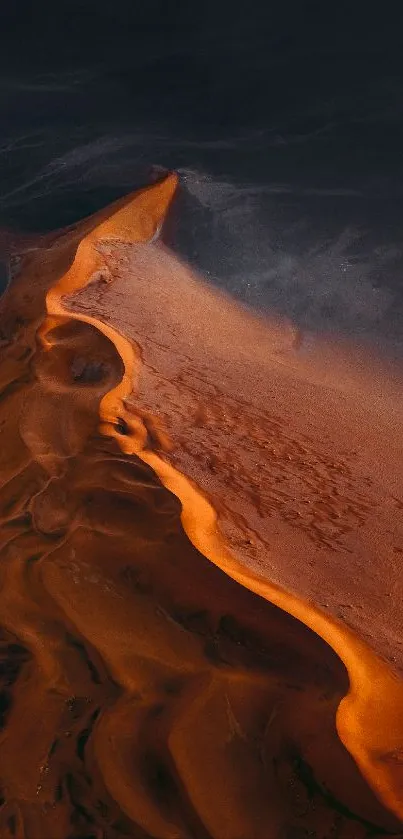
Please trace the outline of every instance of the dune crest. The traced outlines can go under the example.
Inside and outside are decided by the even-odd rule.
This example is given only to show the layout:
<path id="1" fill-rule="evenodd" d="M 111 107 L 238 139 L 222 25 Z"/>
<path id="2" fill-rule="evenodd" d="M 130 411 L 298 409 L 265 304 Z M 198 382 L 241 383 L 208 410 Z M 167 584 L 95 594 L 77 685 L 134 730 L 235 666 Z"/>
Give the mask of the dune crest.
<path id="1" fill-rule="evenodd" d="M 2 606 L 7 684 L 2 737 L 4 800 L 0 836 L 98 836 L 264 838 L 271 836 L 365 837 L 383 829 L 397 832 L 403 819 L 403 682 L 385 659 L 392 643 L 381 623 L 379 648 L 357 632 L 352 620 L 326 611 L 308 577 L 305 590 L 293 559 L 286 570 L 284 558 L 300 551 L 299 567 L 316 568 L 318 590 L 331 600 L 332 566 L 317 567 L 322 557 L 352 555 L 357 531 L 383 502 L 385 477 L 366 494 L 349 461 L 325 455 L 311 438 L 292 426 L 294 407 L 301 387 L 321 410 L 332 394 L 319 392 L 320 374 L 302 364 L 295 351 L 292 331 L 260 320 L 207 288 L 161 246 L 154 243 L 178 184 L 175 175 L 170 176 L 26 256 L 20 276 L 6 293 L 3 304 L 5 358 L 1 372 L 4 446 L 1 497 L 3 527 Z M 376 557 L 390 518 L 389 507 L 368 539 Z M 267 500 L 255 474 L 270 468 L 279 489 Z M 302 494 L 313 516 L 291 502 Z M 261 405 L 276 401 L 277 415 L 267 415 Z M 288 414 L 281 411 L 282 383 L 288 398 Z M 368 441 L 373 430 L 369 422 L 358 429 Z M 284 553 L 277 552 L 273 533 L 276 529 Z M 281 482 L 284 468 L 290 484 L 286 491 Z M 360 606 L 351 591 L 349 609 Z M 249 373 L 250 399 L 242 376 Z M 389 470 L 389 486 L 399 479 Z"/>

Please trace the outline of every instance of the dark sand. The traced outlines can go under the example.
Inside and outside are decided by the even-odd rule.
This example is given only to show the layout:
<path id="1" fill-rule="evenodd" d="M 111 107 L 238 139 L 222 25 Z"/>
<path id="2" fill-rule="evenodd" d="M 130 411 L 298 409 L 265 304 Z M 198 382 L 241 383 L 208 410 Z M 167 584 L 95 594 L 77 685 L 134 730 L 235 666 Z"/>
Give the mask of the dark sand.
<path id="1" fill-rule="evenodd" d="M 398 374 L 358 348 L 319 342 L 307 350 L 289 325 L 262 320 L 207 287 L 155 239 L 177 186 L 173 175 L 66 232 L 16 244 L 3 235 L 3 250 L 14 255 L 14 277 L 1 302 L 1 617 L 0 837 L 35 839 L 150 837 L 169 839 L 359 839 L 386 833 L 403 836 L 403 632 L 401 563 L 403 558 L 402 391 Z"/>

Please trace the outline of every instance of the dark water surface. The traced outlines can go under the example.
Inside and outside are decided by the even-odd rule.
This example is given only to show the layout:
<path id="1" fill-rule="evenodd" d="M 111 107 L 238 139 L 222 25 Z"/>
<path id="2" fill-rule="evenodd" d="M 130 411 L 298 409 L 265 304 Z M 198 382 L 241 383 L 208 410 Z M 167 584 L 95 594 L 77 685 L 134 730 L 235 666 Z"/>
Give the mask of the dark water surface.
<path id="1" fill-rule="evenodd" d="M 49 230 L 77 220 L 145 182 L 151 163 L 175 168 L 181 172 L 183 189 L 177 205 L 176 242 L 178 249 L 211 279 L 253 305 L 286 314 L 302 327 L 371 337 L 394 352 L 400 352 L 403 333 L 403 85 L 400 61 L 403 33 L 401 11 L 393 18 L 340 3 L 331 10 L 324 4 L 286 2 L 280 5 L 219 3 L 208 0 L 203 5 L 147 3 L 146 9 L 135 3 L 71 3 L 34 7 L 21 3 L 0 10 L 0 225 L 20 230 Z"/>

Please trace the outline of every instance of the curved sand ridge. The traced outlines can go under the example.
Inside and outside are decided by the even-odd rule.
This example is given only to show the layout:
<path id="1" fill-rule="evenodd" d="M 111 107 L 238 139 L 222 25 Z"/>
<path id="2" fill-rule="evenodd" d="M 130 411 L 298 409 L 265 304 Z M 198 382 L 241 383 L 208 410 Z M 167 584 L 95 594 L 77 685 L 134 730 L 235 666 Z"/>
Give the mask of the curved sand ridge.
<path id="1" fill-rule="evenodd" d="M 290 644 L 302 644 L 301 655 L 308 659 L 306 683 L 310 684 L 309 656 L 322 663 L 328 674 L 327 694 L 316 671 L 313 691 L 319 686 L 325 700 L 325 711 L 313 701 L 313 722 L 302 743 L 327 781 L 328 801 L 337 799 L 361 818 L 337 829 L 326 820 L 315 827 L 322 836 L 365 836 L 365 820 L 397 829 L 397 822 L 387 820 L 325 728 L 335 767 L 329 770 L 326 753 L 314 746 L 315 728 L 322 734 L 323 718 L 337 708 L 337 733 L 378 798 L 399 820 L 403 820 L 403 726 L 400 711 L 403 703 L 403 683 L 392 670 L 347 624 L 270 579 L 270 568 L 276 566 L 272 553 L 267 568 L 252 554 L 260 538 L 256 530 L 241 548 L 237 527 L 249 535 L 253 531 L 229 520 L 225 506 L 213 505 L 214 486 L 196 479 L 199 473 L 177 468 L 179 455 L 171 441 L 173 429 L 143 400 L 140 379 L 151 356 L 140 333 L 128 339 L 123 330 L 106 321 L 112 320 L 111 303 L 103 320 L 94 313 L 113 288 L 118 272 L 126 270 L 138 294 L 134 299 L 142 317 L 141 282 L 148 283 L 148 293 L 155 277 L 147 271 L 160 262 L 177 275 L 179 290 L 183 269 L 156 245 L 135 244 L 151 242 L 160 226 L 176 188 L 175 175 L 121 203 L 120 209 L 94 226 L 80 242 L 70 268 L 62 269 L 64 256 L 60 257 L 61 279 L 46 294 L 46 316 L 38 333 L 43 350 L 36 363 L 31 415 L 23 422 L 22 437 L 40 469 L 51 477 L 52 515 L 60 518 L 49 524 L 46 487 L 41 492 L 30 490 L 36 529 L 55 538 L 64 525 L 65 458 L 82 457 L 70 485 L 80 497 L 86 469 L 94 469 L 94 487 L 97 487 L 97 457 L 85 442 L 94 434 L 94 405 L 98 405 L 101 379 L 104 393 L 99 404 L 100 432 L 121 448 L 125 470 L 128 463 L 144 463 L 144 472 L 137 465 L 136 484 L 151 492 L 151 473 L 180 501 L 182 529 L 196 550 L 174 573 L 174 586 L 204 607 L 192 612 L 195 626 L 161 606 L 145 638 L 141 635 L 141 625 L 149 627 L 149 612 L 143 611 L 148 584 L 131 571 L 127 577 L 144 598 L 135 602 L 140 622 L 130 639 L 122 591 L 112 576 L 102 576 L 104 559 L 92 567 L 88 559 L 102 549 L 90 541 L 87 547 L 81 530 L 89 527 L 87 519 L 54 547 L 40 550 L 29 581 L 43 609 L 50 594 L 56 610 L 51 620 L 56 626 L 59 611 L 100 654 L 115 683 L 125 688 L 112 713 L 101 716 L 94 745 L 94 760 L 113 799 L 146 832 L 132 835 L 167 836 L 217 836 L 217 839 L 281 835 L 282 816 L 270 793 L 270 773 L 262 744 L 251 749 L 250 729 L 271 702 L 260 739 L 264 745 L 273 735 L 282 702 L 273 704 L 273 685 L 268 691 L 267 675 L 259 657 L 262 643 L 256 639 L 266 620 L 268 625 L 275 619 Z M 181 674 L 192 674 L 187 687 L 165 718 L 152 725 L 174 731 L 168 737 L 170 754 L 189 800 L 188 828 L 179 825 L 165 799 L 156 803 L 142 789 L 129 751 L 141 750 L 141 732 L 150 721 L 133 711 L 133 697 L 154 681 L 152 666 L 143 663 L 159 661 Z M 13 619 L 4 620 L 29 649 L 34 648 L 47 682 L 63 693 L 71 667 L 65 653 L 61 662 L 56 631 L 51 643 L 44 642 L 34 605 L 18 626 Z M 196 637 L 205 636 L 208 609 L 227 600 L 239 620 L 253 623 L 244 637 L 236 621 L 223 621 L 214 633 L 214 651 L 209 649 L 220 674 L 212 677 L 193 646 Z M 21 610 L 25 586 L 21 555 L 12 559 L 6 573 L 6 615 Z M 45 419 L 41 428 L 36 403 L 43 412 L 44 395 L 50 403 L 70 395 L 71 419 L 62 417 L 60 435 Z M 266 611 L 272 603 L 317 633 L 337 654 L 348 669 L 350 687 L 347 691 L 342 669 L 313 634 L 304 634 L 304 627 L 288 622 L 288 616 Z M 88 386 L 90 405 L 79 402 L 69 388 L 64 359 L 74 346 L 74 380 Z M 198 282 L 186 276 L 192 321 L 185 327 L 198 343 Z M 232 676 L 221 676 L 217 660 L 227 661 L 216 648 L 224 634 L 237 663 Z M 156 289 L 161 308 L 154 308 L 154 322 L 146 322 L 147 333 L 158 337 L 169 287 Z M 234 307 L 230 314 L 242 350 L 243 324 L 254 319 Z M 120 462 L 115 450 L 103 456 L 112 466 L 104 475 L 107 492 L 109 479 L 113 486 L 115 463 Z M 322 546 L 332 547 L 333 532 L 317 526 L 315 532 Z M 198 760 L 210 761 L 205 782 L 211 789 L 200 787 Z M 197 409 L 197 425 L 208 425 L 208 406 Z M 132 647 L 144 647 L 140 664 L 127 659 L 133 656 Z M 220 711 L 228 729 L 220 752 Z M 96 362 L 87 363 L 88 339 L 94 347 Z M 90 600 L 98 596 L 104 627 Z M 256 320 L 255 334 L 260 339 L 267 326 Z M 38 553 L 38 538 L 27 545 L 25 552 Z M 238 764 L 239 775 L 222 756 L 230 748 L 230 763 Z M 171 681 L 171 696 L 180 694 L 177 680 Z M 157 563 L 166 590 L 168 572 Z M 264 778 L 256 775 L 256 751 Z M 211 732 L 199 722 L 211 717 Z M 122 361 L 112 365 L 113 347 Z M 169 527 L 177 508 L 168 508 Z M 255 662 L 246 671 L 242 656 Z M 192 369 L 196 381 L 204 364 Z M 172 323 L 171 341 L 180 341 Z M 238 800 L 244 794 L 250 803 L 245 807 Z M 117 312 L 118 322 L 125 319 L 125 310 Z M 103 526 L 108 534 L 108 505 Z M 214 565 L 228 576 L 215 576 Z M 304 698 L 299 723 L 303 729 Z M 10 382 L 17 375 L 11 363 Z M 222 300 L 212 295 L 219 311 Z M 247 590 L 259 596 L 249 601 Z M 168 798 L 176 799 L 168 784 Z M 202 565 L 202 555 L 213 564 Z M 129 273 L 133 264 L 138 276 Z M 82 345 L 82 358 L 75 350 Z"/>

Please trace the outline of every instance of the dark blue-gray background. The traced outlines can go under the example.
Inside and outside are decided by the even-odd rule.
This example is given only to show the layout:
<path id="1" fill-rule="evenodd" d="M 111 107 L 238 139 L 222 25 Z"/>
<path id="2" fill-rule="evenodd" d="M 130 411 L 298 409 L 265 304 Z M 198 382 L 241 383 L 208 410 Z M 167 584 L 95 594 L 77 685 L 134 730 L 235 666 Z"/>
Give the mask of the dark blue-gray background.
<path id="1" fill-rule="evenodd" d="M 362 3 L 234 2 L 211 0 L 200 2 L 97 2 L 72 0 L 39 5 L 17 2 L 0 10 L 0 225 L 19 230 L 50 230 L 77 220 L 145 182 L 150 164 L 155 163 L 180 170 L 184 189 L 177 204 L 174 237 L 179 250 L 210 278 L 253 305 L 288 315 L 302 327 L 369 337 L 398 355 L 403 341 L 403 11 L 392 12 L 392 3 L 377 3 L 372 10 Z"/>

